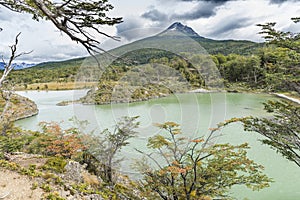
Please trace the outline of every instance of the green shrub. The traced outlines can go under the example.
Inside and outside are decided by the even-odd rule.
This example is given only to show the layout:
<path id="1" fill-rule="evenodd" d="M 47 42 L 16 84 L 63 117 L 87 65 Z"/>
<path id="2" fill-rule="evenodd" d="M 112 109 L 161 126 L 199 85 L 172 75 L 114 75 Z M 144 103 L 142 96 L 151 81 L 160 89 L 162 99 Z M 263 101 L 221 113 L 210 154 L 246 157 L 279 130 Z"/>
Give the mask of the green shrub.
<path id="1" fill-rule="evenodd" d="M 48 184 L 43 183 L 40 187 L 42 189 L 46 192 L 51 192 L 51 186 Z"/>
<path id="2" fill-rule="evenodd" d="M 60 196 L 57 192 L 53 192 L 53 193 L 48 194 L 46 197 L 47 200 L 66 200 Z"/>
<path id="3" fill-rule="evenodd" d="M 13 134 L 9 136 L 0 136 L 0 151 L 3 152 L 11 152 L 26 151 L 26 147 L 34 140 L 35 136 L 31 134 L 27 134 L 21 135 Z"/>
<path id="4" fill-rule="evenodd" d="M 68 162 L 64 159 L 60 157 L 52 157 L 48 159 L 45 164 L 42 168 L 45 170 L 50 170 L 55 172 L 62 173 L 64 172 L 64 169 L 67 163 Z"/>

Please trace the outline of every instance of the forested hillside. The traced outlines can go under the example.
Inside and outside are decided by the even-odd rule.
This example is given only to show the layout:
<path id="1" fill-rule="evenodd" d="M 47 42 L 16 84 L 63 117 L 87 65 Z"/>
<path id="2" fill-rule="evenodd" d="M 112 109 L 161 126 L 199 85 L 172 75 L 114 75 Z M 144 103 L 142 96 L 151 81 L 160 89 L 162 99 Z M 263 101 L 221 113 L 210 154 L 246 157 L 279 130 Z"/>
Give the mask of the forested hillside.
<path id="1" fill-rule="evenodd" d="M 298 52 L 292 49 L 282 46 L 275 46 L 271 44 L 261 44 L 248 41 L 242 41 L 226 40 L 220 41 L 209 39 L 199 36 L 190 28 L 177 23 L 174 31 L 174 25 L 165 31 L 155 36 L 143 39 L 117 48 L 109 51 L 108 59 L 106 54 L 101 54 L 96 58 L 103 63 L 101 68 L 93 58 L 82 58 L 58 62 L 52 62 L 42 63 L 34 67 L 22 70 L 17 70 L 10 74 L 9 80 L 16 85 L 20 89 L 59 89 L 88 88 L 97 86 L 95 90 L 90 91 L 86 97 L 81 100 L 85 103 L 94 103 L 98 104 L 107 103 L 111 101 L 113 89 L 122 82 L 128 84 L 128 80 L 124 81 L 124 77 L 131 76 L 129 83 L 133 92 L 127 93 L 131 99 L 130 101 L 138 101 L 162 96 L 166 96 L 172 93 L 186 92 L 193 89 L 202 88 L 206 88 L 210 85 L 205 78 L 206 74 L 211 66 L 207 64 L 209 62 L 205 56 L 210 54 L 210 58 L 215 65 L 220 75 L 215 78 L 215 82 L 223 83 L 223 87 L 229 91 L 260 90 L 258 91 L 272 92 L 299 91 L 299 67 L 300 57 Z M 171 70 L 175 70 L 177 74 L 161 76 L 160 80 L 164 80 L 164 84 L 156 82 L 140 82 L 140 73 L 153 74 L 154 67 L 157 71 L 159 66 L 165 66 Z M 181 76 L 189 85 L 189 87 L 174 83 L 179 81 L 173 76 Z M 123 102 L 126 95 L 124 96 L 125 91 L 120 91 L 121 97 L 115 97 L 115 102 Z M 199 53 L 191 52 L 195 43 L 201 46 Z M 169 46 L 173 46 L 174 52 L 163 50 Z M 191 36 L 189 40 L 182 33 L 187 31 Z M 164 85 L 177 85 L 171 88 L 166 88 Z M 109 57 L 111 55 L 116 55 L 116 57 Z M 180 49 L 179 53 L 176 48 Z"/>
<path id="2" fill-rule="evenodd" d="M 109 53 L 113 55 L 117 55 L 121 52 L 125 52 L 125 54 L 121 56 L 121 59 L 117 59 L 110 65 L 114 67 L 116 66 L 120 67 L 138 65 L 150 63 L 155 59 L 171 59 L 175 56 L 174 53 L 157 48 L 150 48 L 155 44 L 163 44 L 163 46 L 180 46 L 182 52 L 190 52 L 190 45 L 186 41 L 187 35 L 183 34 L 186 28 L 194 33 L 191 36 L 191 40 L 200 45 L 203 50 L 198 54 L 221 54 L 226 56 L 233 53 L 243 55 L 251 55 L 257 52 L 257 50 L 263 45 L 249 41 L 223 40 L 214 40 L 202 37 L 195 33 L 191 28 L 184 26 L 180 23 L 176 22 L 163 32 L 155 36 L 146 38 L 111 50 Z M 87 65 L 86 62 L 90 62 L 90 58 L 79 58 L 70 60 L 58 62 L 50 62 L 42 63 L 28 69 L 14 71 L 9 78 L 13 83 L 18 85 L 20 89 L 37 89 L 36 85 L 27 87 L 28 85 L 36 83 L 61 82 L 75 82 L 75 76 L 80 66 Z M 89 81 L 99 81 L 92 77 Z M 101 54 L 98 59 L 101 60 L 103 56 Z M 46 89 L 41 84 L 40 89 Z M 176 32 L 174 32 L 174 25 L 176 25 Z M 93 61 L 91 65 L 95 65 L 95 61 Z M 138 49 L 132 52 L 131 49 Z M 184 67 L 183 65 L 178 68 Z M 172 62 L 177 62 L 173 60 Z"/>
<path id="3" fill-rule="evenodd" d="M 300 106 L 294 102 L 275 102 L 270 94 L 253 94 L 258 91 L 266 93 L 283 92 L 300 97 L 300 34 L 275 30 L 273 23 L 259 25 L 266 42 L 262 44 L 249 41 L 225 40 L 218 41 L 199 36 L 193 29 L 178 22 L 157 35 L 136 41 L 101 54 L 100 42 L 91 32 L 114 39 L 119 39 L 100 30 L 102 25 L 115 25 L 123 22 L 121 17 L 109 17 L 106 13 L 114 7 L 106 0 L 67 0 L 57 1 L 39 0 L 11 1 L 0 1 L 0 6 L 15 12 L 25 12 L 37 20 L 47 20 L 70 39 L 80 44 L 89 53 L 90 57 L 57 62 L 42 63 L 34 67 L 22 70 L 14 70 L 13 64 L 16 59 L 31 52 L 18 53 L 19 33 L 10 47 L 10 58 L 3 58 L 4 70 L 0 72 L 0 118 L 0 199 L 46 199 L 53 200 L 76 199 L 105 199 L 113 200 L 144 199 L 180 200 L 253 199 L 298 199 L 299 182 L 283 182 L 298 174 L 277 156 L 272 155 L 277 153 L 300 167 Z M 193 3 L 200 2 L 198 13 L 184 13 L 180 18 L 195 18 L 194 14 L 209 19 L 226 10 L 228 1 L 183 1 Z M 261 19 L 265 14 L 251 18 L 245 15 L 233 16 L 231 8 L 228 12 L 234 19 L 232 25 L 228 17 L 224 23 L 224 17 L 214 33 L 232 33 L 231 29 L 244 30 L 247 19 Z M 74 91 L 19 92 L 36 98 L 37 105 L 27 98 L 16 95 L 15 90 L 60 90 L 90 88 L 86 96 L 74 101 L 68 101 Z M 216 94 L 194 94 L 174 95 L 168 98 L 128 105 L 91 106 L 81 105 L 58 107 L 69 103 L 94 104 L 104 104 L 143 101 L 179 93 L 216 91 Z M 152 7 L 140 17 L 153 18 L 152 22 L 169 18 L 176 19 L 180 17 L 176 12 L 168 16 Z M 14 123 L 19 119 L 36 115 L 36 120 L 46 120 L 39 123 L 37 131 L 31 123 L 30 130 L 22 130 L 27 120 Z M 264 197 L 259 193 L 245 193 L 241 185 L 255 192 L 268 187 L 272 187 Z M 246 131 L 255 131 L 263 137 L 252 137 L 241 130 L 241 123 Z M 257 139 L 277 152 L 268 151 L 255 143 Z M 249 94 L 227 94 L 224 90 L 232 92 L 249 91 Z M 264 104 L 266 113 L 259 104 L 266 99 L 271 100 Z M 234 6 L 240 12 L 243 5 L 239 4 Z M 296 23 L 300 22 L 300 18 L 292 18 Z M 215 7 L 208 14 L 207 8 Z M 238 126 L 226 127 L 237 122 Z M 247 1 L 231 1 L 232 4 Z M 271 0 L 267 4 L 279 3 Z M 282 173 L 282 168 L 290 174 Z M 228 116 L 233 117 L 224 121 Z"/>

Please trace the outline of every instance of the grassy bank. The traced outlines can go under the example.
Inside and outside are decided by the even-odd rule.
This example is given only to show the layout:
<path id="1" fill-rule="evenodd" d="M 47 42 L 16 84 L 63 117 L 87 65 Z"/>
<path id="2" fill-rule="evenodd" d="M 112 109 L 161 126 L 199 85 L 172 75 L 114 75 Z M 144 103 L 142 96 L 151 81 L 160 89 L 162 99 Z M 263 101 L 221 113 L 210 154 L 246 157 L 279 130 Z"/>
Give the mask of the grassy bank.
<path id="1" fill-rule="evenodd" d="M 45 83 L 36 83 L 25 85 L 19 85 L 15 87 L 15 90 L 66 90 L 81 89 L 92 88 L 92 87 L 97 85 L 97 82 L 49 82 Z"/>

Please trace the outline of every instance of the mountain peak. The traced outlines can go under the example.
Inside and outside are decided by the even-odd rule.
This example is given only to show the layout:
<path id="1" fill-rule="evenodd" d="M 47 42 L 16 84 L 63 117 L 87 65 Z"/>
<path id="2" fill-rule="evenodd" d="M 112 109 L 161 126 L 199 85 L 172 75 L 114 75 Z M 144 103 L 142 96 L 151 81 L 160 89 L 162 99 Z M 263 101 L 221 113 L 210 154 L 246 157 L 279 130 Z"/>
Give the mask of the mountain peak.
<path id="1" fill-rule="evenodd" d="M 172 24 L 172 25 L 168 27 L 166 31 L 177 31 L 185 34 L 189 36 L 196 37 L 200 37 L 193 29 L 179 22 L 176 22 Z"/>
<path id="2" fill-rule="evenodd" d="M 37 64 L 29 63 L 21 62 L 23 63 L 13 63 L 12 65 L 14 69 L 14 70 L 18 70 L 32 67 L 36 65 Z M 4 70 L 6 64 L 4 62 L 0 62 L 0 70 Z"/>

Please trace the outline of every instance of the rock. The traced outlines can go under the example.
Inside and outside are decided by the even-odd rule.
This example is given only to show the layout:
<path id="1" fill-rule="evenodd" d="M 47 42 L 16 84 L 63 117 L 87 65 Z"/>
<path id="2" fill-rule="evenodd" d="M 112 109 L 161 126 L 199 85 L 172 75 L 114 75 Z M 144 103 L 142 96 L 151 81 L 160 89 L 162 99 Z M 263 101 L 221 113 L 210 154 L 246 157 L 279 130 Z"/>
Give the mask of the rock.
<path id="1" fill-rule="evenodd" d="M 82 183 L 84 181 L 83 178 L 82 174 L 85 170 L 85 167 L 87 167 L 82 165 L 78 162 L 74 161 L 69 161 L 65 167 L 65 173 L 63 175 L 63 179 L 69 181 L 74 182 L 78 184 L 78 183 Z"/>
<path id="2" fill-rule="evenodd" d="M 66 106 L 72 103 L 71 101 L 63 101 L 56 104 L 58 106 Z"/>
<path id="3" fill-rule="evenodd" d="M 1 194 L 0 195 L 0 199 L 4 199 L 10 195 L 10 191 L 6 191 L 8 192 L 5 192 Z"/>
<path id="4" fill-rule="evenodd" d="M 239 91 L 237 90 L 227 90 L 228 93 L 239 93 Z"/>
<path id="5" fill-rule="evenodd" d="M 3 115 L 8 118 L 14 121 L 30 117 L 38 114 L 38 111 L 39 113 L 36 103 L 31 100 L 25 97 L 19 95 L 15 93 L 7 92 L 3 92 L 2 90 L 3 93 L 0 97 L 0 104 L 5 104 L 0 106 L 4 106 L 6 103 L 4 99 L 2 97 L 3 94 L 4 97 L 4 98 L 9 99 L 9 106 L 8 108 Z M 2 115 L 3 110 L 0 113 Z"/>
<path id="6" fill-rule="evenodd" d="M 76 194 L 76 195 L 65 198 L 68 200 L 82 200 L 83 198 L 78 194 Z"/>
<path id="7" fill-rule="evenodd" d="M 5 159 L 11 162 L 17 163 L 18 164 L 23 167 L 27 168 L 31 165 L 35 165 L 36 167 L 40 167 L 44 165 L 46 162 L 48 160 L 41 155 L 35 154 L 29 154 L 21 152 L 14 152 L 10 154 L 8 153 L 4 153 L 4 155 Z"/>
<path id="8" fill-rule="evenodd" d="M 101 195 L 95 194 L 89 194 L 91 195 L 86 195 L 84 198 L 84 200 L 103 200 L 105 199 L 100 196 Z"/>

